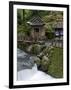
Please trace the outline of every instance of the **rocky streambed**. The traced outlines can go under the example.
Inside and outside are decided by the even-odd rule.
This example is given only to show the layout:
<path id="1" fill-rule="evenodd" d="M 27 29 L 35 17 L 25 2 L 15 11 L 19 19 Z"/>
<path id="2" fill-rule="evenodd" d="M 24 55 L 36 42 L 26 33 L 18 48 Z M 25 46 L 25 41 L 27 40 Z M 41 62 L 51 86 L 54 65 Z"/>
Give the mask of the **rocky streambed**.
<path id="1" fill-rule="evenodd" d="M 36 63 L 39 70 L 45 71 L 46 72 L 49 64 L 50 62 L 48 56 L 48 51 L 47 53 L 48 49 L 47 51 L 48 48 L 43 46 L 41 47 L 40 45 L 36 44 L 32 45 L 27 48 L 27 51 L 30 53 L 26 53 L 24 50 L 20 50 L 18 47 L 17 52 L 17 71 L 19 71 L 23 69 L 31 69 L 34 65 Z M 33 55 L 30 54 L 31 52 L 32 54 Z M 50 49 L 50 48 L 49 47 L 49 49 Z"/>
<path id="2" fill-rule="evenodd" d="M 34 59 L 33 61 L 32 56 L 23 51 L 19 49 L 17 49 L 17 71 L 19 71 L 23 69 L 31 69 L 32 68 L 34 64 Z"/>
<path id="3" fill-rule="evenodd" d="M 41 63 L 37 63 L 40 62 L 40 59 L 36 56 L 32 55 L 32 56 L 29 54 L 19 49 L 17 49 L 17 80 L 21 81 L 24 80 L 48 80 L 52 79 L 50 80 L 55 79 L 41 70 L 38 70 L 37 66 Z M 47 59 L 46 58 L 45 55 L 43 58 Z M 43 64 L 43 62 L 42 61 L 43 65 L 45 62 L 45 59 Z M 38 61 L 39 62 L 37 62 L 37 61 Z M 44 66 L 44 68 L 45 68 L 45 67 Z"/>

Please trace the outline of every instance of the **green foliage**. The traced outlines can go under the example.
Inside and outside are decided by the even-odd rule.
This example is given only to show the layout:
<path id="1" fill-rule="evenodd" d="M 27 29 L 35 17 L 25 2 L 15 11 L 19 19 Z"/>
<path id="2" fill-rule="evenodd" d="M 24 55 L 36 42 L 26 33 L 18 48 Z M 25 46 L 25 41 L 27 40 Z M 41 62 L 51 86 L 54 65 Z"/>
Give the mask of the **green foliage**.
<path id="1" fill-rule="evenodd" d="M 22 50 L 25 50 L 26 52 L 26 48 L 27 49 L 29 45 L 26 43 L 20 44 L 22 43 L 18 43 L 17 46 L 19 48 Z"/>
<path id="2" fill-rule="evenodd" d="M 54 32 L 47 32 L 45 33 L 47 38 L 48 39 L 53 39 L 55 36 Z"/>
<path id="3" fill-rule="evenodd" d="M 49 57 L 54 48 L 53 46 L 48 46 L 50 47 L 45 47 L 43 51 L 44 55 L 47 55 L 47 53 Z"/>
<path id="4" fill-rule="evenodd" d="M 53 23 L 58 21 L 63 20 L 63 12 L 59 11 L 51 11 L 50 10 L 49 15 L 45 15 L 45 17 L 43 17 L 43 19 L 46 23 L 53 22 Z"/>
<path id="5" fill-rule="evenodd" d="M 31 31 L 31 27 L 27 25 L 27 21 L 29 20 L 34 16 L 38 16 L 36 15 L 40 16 L 43 21 L 44 21 L 45 25 L 46 32 L 46 36 L 48 39 L 52 39 L 56 36 L 54 36 L 54 31 L 53 27 L 55 23 L 59 21 L 63 21 L 63 12 L 61 11 L 51 11 L 35 10 L 19 9 L 17 11 L 17 33 L 20 34 L 18 33 L 23 33 L 24 35 L 24 37 L 29 36 L 30 36 Z M 50 47 L 44 46 L 41 45 L 41 46 L 38 44 L 32 44 L 32 47 L 30 53 L 31 53 L 35 55 L 38 55 L 36 56 L 40 58 L 37 60 L 36 61 L 36 62 L 39 67 L 40 65 L 42 70 L 56 78 L 62 78 L 63 76 L 63 49 L 61 48 L 55 48 L 57 47 L 52 48 L 50 45 Z M 18 44 L 18 48 L 22 49 L 26 51 L 27 51 L 27 49 L 29 45 L 26 43 L 23 44 L 19 43 Z M 43 57 L 45 56 L 46 58 Z M 49 57 L 49 61 L 48 59 Z"/>
<path id="6" fill-rule="evenodd" d="M 40 45 L 36 44 L 34 44 L 33 43 L 32 48 L 31 50 L 32 54 L 38 55 L 39 54 L 41 50 Z"/>
<path id="7" fill-rule="evenodd" d="M 30 28 L 26 27 L 28 26 L 26 25 L 21 24 L 23 25 L 18 25 L 17 28 L 17 33 L 20 34 L 18 33 L 23 33 L 25 37 L 26 36 L 30 36 L 31 32 Z"/>
<path id="8" fill-rule="evenodd" d="M 53 54 L 52 52 L 49 58 L 51 62 L 48 68 L 48 74 L 49 74 L 56 78 L 62 78 L 63 76 L 63 49 L 61 48 L 54 48 L 53 50 Z"/>
<path id="9" fill-rule="evenodd" d="M 63 20 L 63 12 L 59 11 L 50 11 L 36 10 L 32 10 L 22 9 L 18 9 L 17 12 L 17 20 L 19 30 L 18 28 L 19 32 L 22 27 L 24 32 L 25 29 L 28 33 L 28 31 L 27 27 L 30 27 L 26 25 L 28 24 L 26 22 L 32 18 L 34 16 L 40 16 L 46 25 L 45 25 L 47 30 L 52 31 L 53 31 L 53 26 L 52 25 L 56 22 L 62 20 Z M 20 24 L 21 26 L 20 28 L 19 26 Z M 50 25 L 50 23 L 51 23 L 51 24 Z M 48 24 L 48 25 L 47 26 L 47 24 Z"/>
<path id="10" fill-rule="evenodd" d="M 18 25 L 20 25 L 22 24 L 22 21 L 20 13 L 17 13 L 17 15 L 18 21 L 17 19 Z"/>
<path id="11" fill-rule="evenodd" d="M 43 54 L 42 59 L 41 57 L 39 61 L 37 61 L 38 65 L 39 66 L 41 66 L 37 68 L 43 71 L 56 78 L 62 78 L 63 76 L 63 49 L 62 48 L 54 47 L 50 46 L 50 47 L 44 49 L 42 53 L 44 53 L 44 56 Z"/>
<path id="12" fill-rule="evenodd" d="M 24 26 L 22 25 L 18 25 L 17 28 L 17 33 L 19 33 L 23 32 Z"/>

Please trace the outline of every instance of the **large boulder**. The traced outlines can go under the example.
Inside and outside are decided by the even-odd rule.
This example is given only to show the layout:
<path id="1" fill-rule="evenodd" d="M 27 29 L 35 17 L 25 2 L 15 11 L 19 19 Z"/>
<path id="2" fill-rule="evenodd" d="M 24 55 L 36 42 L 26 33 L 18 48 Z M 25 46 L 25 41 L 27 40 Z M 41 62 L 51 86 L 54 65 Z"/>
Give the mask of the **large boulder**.
<path id="1" fill-rule="evenodd" d="M 36 56 L 33 56 L 29 58 L 34 61 L 40 60 L 41 59 Z"/>
<path id="2" fill-rule="evenodd" d="M 47 56 L 43 56 L 41 62 L 41 69 L 44 71 L 48 71 L 48 67 L 50 63 L 50 61 L 48 57 Z"/>
<path id="3" fill-rule="evenodd" d="M 37 64 L 37 67 L 39 67 L 40 63 L 40 58 L 36 57 L 38 56 L 33 56 L 32 55 L 31 60 L 33 60 L 33 62 Z"/>
<path id="4" fill-rule="evenodd" d="M 43 55 L 42 60 L 47 61 L 49 60 L 48 57 L 44 56 Z"/>
<path id="5" fill-rule="evenodd" d="M 42 58 L 44 55 L 44 54 L 42 51 L 39 55 L 36 56 L 39 57 L 41 60 Z"/>

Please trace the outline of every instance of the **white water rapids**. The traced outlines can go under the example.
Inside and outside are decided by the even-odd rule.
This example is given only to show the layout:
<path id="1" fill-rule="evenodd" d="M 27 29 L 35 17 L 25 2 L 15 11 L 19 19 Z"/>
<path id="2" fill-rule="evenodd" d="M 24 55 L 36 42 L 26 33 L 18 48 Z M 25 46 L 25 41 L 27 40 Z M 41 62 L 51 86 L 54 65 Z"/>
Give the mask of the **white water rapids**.
<path id="1" fill-rule="evenodd" d="M 37 65 L 33 63 L 33 61 L 32 56 L 31 56 L 23 51 L 19 49 L 17 49 L 17 78 L 19 81 L 30 80 L 45 80 L 54 79 L 54 78 L 47 74 L 42 71 L 41 71 L 37 69 Z"/>
<path id="2" fill-rule="evenodd" d="M 18 72 L 18 79 L 19 81 L 26 80 L 47 80 L 54 79 L 54 78 L 43 72 L 38 70 L 37 67 L 36 63 L 32 68 L 33 69 L 25 69 Z"/>

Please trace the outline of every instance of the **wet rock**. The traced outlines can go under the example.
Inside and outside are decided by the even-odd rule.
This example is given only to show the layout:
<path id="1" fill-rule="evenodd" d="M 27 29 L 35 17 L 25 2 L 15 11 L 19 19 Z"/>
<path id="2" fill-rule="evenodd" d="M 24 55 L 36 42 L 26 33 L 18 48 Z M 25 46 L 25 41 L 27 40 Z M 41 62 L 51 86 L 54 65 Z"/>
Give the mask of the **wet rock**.
<path id="1" fill-rule="evenodd" d="M 29 58 L 33 61 L 37 61 L 41 59 L 36 56 L 32 56 L 32 57 Z"/>
<path id="2" fill-rule="evenodd" d="M 42 71 L 46 71 L 47 73 L 49 64 L 50 61 L 48 57 L 44 56 L 43 55 L 41 62 L 41 69 Z"/>
<path id="3" fill-rule="evenodd" d="M 43 52 L 45 56 L 48 52 L 48 47 L 46 47 L 43 51 Z"/>
<path id="4" fill-rule="evenodd" d="M 46 57 L 48 57 L 48 53 L 47 52 Z"/>
<path id="5" fill-rule="evenodd" d="M 42 51 L 39 55 L 36 56 L 39 57 L 41 60 L 42 58 L 44 55 L 44 54 Z"/>
<path id="6" fill-rule="evenodd" d="M 48 47 L 51 46 L 52 43 L 51 42 L 47 42 L 44 44 Z"/>
<path id="7" fill-rule="evenodd" d="M 41 62 L 40 58 L 38 58 L 34 61 L 37 65 L 37 67 L 39 67 L 41 63 Z"/>
<path id="8" fill-rule="evenodd" d="M 50 50 L 54 48 L 53 46 L 50 46 L 49 49 Z"/>
<path id="9" fill-rule="evenodd" d="M 49 60 L 48 57 L 44 56 L 43 55 L 42 60 L 47 61 Z"/>
<path id="10" fill-rule="evenodd" d="M 19 71 L 23 69 L 27 69 L 32 68 L 32 67 L 34 64 L 34 62 L 31 58 L 32 56 L 19 49 L 17 51 L 17 70 Z"/>
<path id="11" fill-rule="evenodd" d="M 40 58 L 39 58 L 36 56 L 32 56 L 31 59 L 33 62 L 37 64 L 37 68 L 40 64 Z"/>

